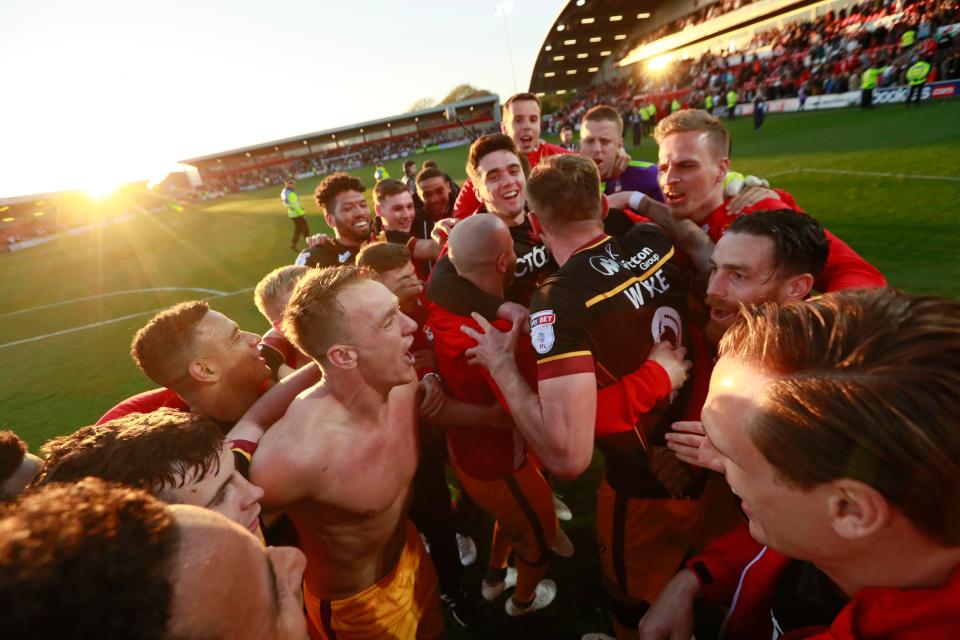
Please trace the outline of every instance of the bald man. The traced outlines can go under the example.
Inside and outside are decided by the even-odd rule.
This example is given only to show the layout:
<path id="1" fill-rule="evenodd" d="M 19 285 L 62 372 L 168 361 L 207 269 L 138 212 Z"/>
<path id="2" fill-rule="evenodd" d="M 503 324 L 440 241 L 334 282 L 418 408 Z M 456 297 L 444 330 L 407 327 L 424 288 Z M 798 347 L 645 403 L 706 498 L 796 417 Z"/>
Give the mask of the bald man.
<path id="1" fill-rule="evenodd" d="M 549 552 L 558 531 L 550 486 L 528 457 L 525 445 L 515 428 L 501 429 L 457 425 L 447 429 L 451 463 L 464 489 L 473 500 L 496 520 L 491 546 L 488 569 L 481 586 L 482 595 L 491 602 L 515 582 L 516 590 L 504 604 L 510 616 L 524 615 L 548 606 L 556 596 L 556 584 L 551 580 L 542 579 L 548 567 Z M 466 219 L 453 229 L 448 241 L 449 258 L 458 275 L 491 296 L 502 297 L 514 275 L 517 260 L 509 227 L 497 215 L 481 214 Z M 462 326 L 479 327 L 472 318 L 456 314 L 437 305 L 431 305 L 428 322 L 433 332 L 439 370 L 450 395 L 461 401 L 485 406 L 503 397 L 485 368 L 469 364 L 465 352 L 477 343 L 460 330 Z M 518 365 L 535 385 L 536 362 L 529 342 L 519 341 L 515 355 Z M 511 551 L 515 551 L 517 570 L 508 574 L 507 559 Z M 509 330 L 510 322 L 499 320 L 500 329 Z"/>

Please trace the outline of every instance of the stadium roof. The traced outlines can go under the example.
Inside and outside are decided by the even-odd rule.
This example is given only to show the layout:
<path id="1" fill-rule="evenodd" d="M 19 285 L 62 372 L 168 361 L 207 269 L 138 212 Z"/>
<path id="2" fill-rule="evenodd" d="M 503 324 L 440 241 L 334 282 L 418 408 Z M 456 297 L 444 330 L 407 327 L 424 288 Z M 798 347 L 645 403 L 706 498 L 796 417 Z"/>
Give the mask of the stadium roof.
<path id="1" fill-rule="evenodd" d="M 653 27 L 649 22 L 658 0 L 643 0 L 636 2 L 625 0 L 569 0 L 554 20 L 540 48 L 530 81 L 530 91 L 538 93 L 553 93 L 578 89 L 589 85 L 597 72 L 613 56 L 625 54 L 624 47 L 640 33 Z"/>
<path id="2" fill-rule="evenodd" d="M 411 124 L 422 118 L 441 115 L 451 108 L 461 112 L 475 106 L 492 104 L 499 105 L 499 95 L 491 94 L 439 106 L 406 113 L 299 135 L 279 140 L 271 141 L 190 159 L 181 160 L 180 163 L 194 166 L 233 156 L 238 156 L 253 152 L 291 145 L 300 145 L 315 142 L 342 133 L 349 133 L 364 129 L 374 130 L 391 125 Z"/>

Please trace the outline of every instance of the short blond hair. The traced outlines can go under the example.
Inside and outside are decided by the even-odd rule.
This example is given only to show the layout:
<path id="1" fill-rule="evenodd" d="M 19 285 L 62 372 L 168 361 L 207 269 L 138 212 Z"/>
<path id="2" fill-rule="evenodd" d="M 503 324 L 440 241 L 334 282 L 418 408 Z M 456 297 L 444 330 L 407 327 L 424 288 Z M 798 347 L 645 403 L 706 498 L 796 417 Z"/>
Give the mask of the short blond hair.
<path id="1" fill-rule="evenodd" d="M 264 317 L 272 323 L 279 320 L 283 312 L 283 308 L 279 308 L 278 301 L 281 294 L 290 293 L 300 279 L 310 271 L 310 267 L 298 265 L 288 265 L 273 270 L 269 273 L 257 284 L 254 294 L 254 301 L 257 308 Z"/>
<path id="2" fill-rule="evenodd" d="M 656 126 L 653 136 L 658 145 L 671 134 L 694 131 L 706 133 L 712 143 L 717 154 L 718 158 L 729 157 L 730 151 L 730 137 L 723 123 L 719 118 L 699 109 L 681 109 L 660 121 Z"/>

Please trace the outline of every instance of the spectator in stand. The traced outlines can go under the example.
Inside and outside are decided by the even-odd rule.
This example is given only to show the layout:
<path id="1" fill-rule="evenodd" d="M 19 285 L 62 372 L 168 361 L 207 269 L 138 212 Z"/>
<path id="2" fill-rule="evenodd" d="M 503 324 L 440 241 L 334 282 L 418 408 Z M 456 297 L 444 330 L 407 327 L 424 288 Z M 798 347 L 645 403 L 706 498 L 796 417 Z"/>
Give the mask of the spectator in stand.
<path id="1" fill-rule="evenodd" d="M 561 146 L 568 151 L 576 152 L 577 148 L 574 142 L 574 135 L 573 128 L 568 125 L 564 125 L 560 131 L 560 136 Z"/>
<path id="2" fill-rule="evenodd" d="M 417 172 L 417 167 L 416 162 L 412 160 L 408 160 L 403 163 L 403 168 L 404 174 L 402 181 L 413 196 L 416 197 L 416 188 L 415 179 Z"/>

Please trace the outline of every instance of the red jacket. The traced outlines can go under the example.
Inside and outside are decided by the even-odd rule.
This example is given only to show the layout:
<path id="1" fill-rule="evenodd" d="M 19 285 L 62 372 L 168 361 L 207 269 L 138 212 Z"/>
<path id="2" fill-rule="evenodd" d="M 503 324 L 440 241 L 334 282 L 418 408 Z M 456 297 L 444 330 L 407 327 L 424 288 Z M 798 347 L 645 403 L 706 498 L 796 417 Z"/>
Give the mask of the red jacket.
<path id="1" fill-rule="evenodd" d="M 830 245 L 826 265 L 814 285 L 815 289 L 822 293 L 852 288 L 887 286 L 885 278 L 879 271 L 860 256 L 848 245 L 828 231 L 824 230 Z M 727 212 L 726 201 L 705 217 L 702 225 L 710 237 L 716 243 L 736 217 Z M 745 210 L 745 214 L 768 210 L 785 209 L 801 210 L 790 194 L 781 190 L 774 190 L 780 195 L 779 199 L 769 198 L 761 201 Z"/>
<path id="2" fill-rule="evenodd" d="M 774 636 L 770 610 L 777 583 L 791 559 L 757 542 L 751 538 L 746 524 L 707 543 L 702 553 L 688 561 L 687 565 L 700 579 L 703 597 L 714 606 L 729 607 L 721 637 L 736 640 L 768 640 Z M 933 589 L 867 588 L 857 591 L 828 628 L 808 628 L 787 633 L 782 640 L 954 640 L 960 637 L 960 567 L 956 567 L 946 585 Z"/>
<path id="3" fill-rule="evenodd" d="M 98 425 L 111 420 L 126 416 L 132 413 L 148 413 L 161 408 L 170 408 L 189 412 L 190 408 L 186 402 L 172 390 L 165 388 L 157 388 L 133 396 L 124 400 L 107 411 L 96 423 Z"/>
<path id="4" fill-rule="evenodd" d="M 461 189 L 453 206 L 453 216 L 457 218 L 462 219 L 477 212 L 480 208 L 482 203 L 471 180 L 468 178 Z M 536 150 L 526 155 L 531 169 L 537 165 L 541 158 L 545 157 L 572 153 L 562 147 L 542 141 Z"/>

